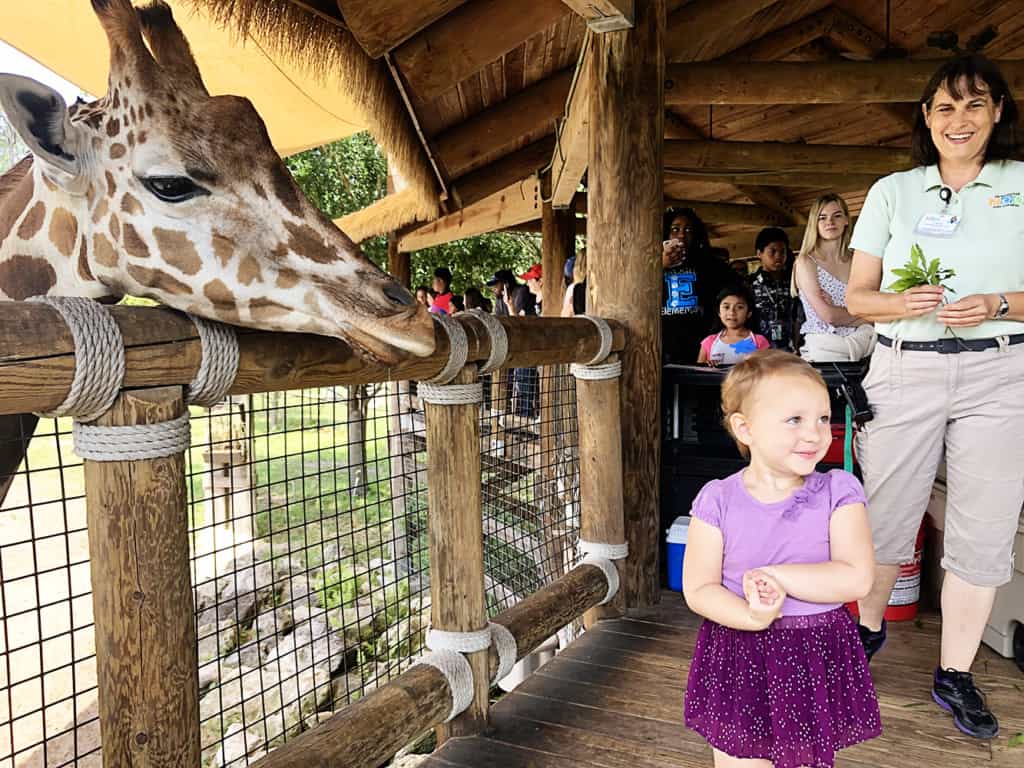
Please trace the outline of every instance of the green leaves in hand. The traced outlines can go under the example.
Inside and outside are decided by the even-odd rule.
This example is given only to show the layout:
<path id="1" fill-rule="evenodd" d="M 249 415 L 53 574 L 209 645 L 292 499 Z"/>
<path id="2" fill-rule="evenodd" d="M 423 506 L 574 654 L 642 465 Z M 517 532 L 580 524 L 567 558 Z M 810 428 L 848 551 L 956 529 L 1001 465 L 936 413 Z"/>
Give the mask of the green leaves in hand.
<path id="1" fill-rule="evenodd" d="M 911 248 L 911 255 L 909 260 L 902 268 L 892 269 L 893 273 L 898 279 L 888 286 L 888 290 L 900 293 L 912 288 L 924 285 L 933 285 L 940 286 L 951 293 L 956 292 L 943 282 L 955 276 L 955 270 L 942 268 L 937 258 L 927 262 L 921 245 L 914 243 Z"/>

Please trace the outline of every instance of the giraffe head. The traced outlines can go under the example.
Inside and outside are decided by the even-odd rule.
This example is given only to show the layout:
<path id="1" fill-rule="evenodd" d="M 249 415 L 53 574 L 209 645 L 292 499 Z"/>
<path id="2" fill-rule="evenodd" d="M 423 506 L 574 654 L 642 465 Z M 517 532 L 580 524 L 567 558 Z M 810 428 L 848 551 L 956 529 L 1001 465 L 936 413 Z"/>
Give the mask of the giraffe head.
<path id="1" fill-rule="evenodd" d="M 163 1 L 136 10 L 130 0 L 91 0 L 110 44 L 110 70 L 107 95 L 96 102 L 67 107 L 59 94 L 38 82 L 11 75 L 0 76 L 0 102 L 33 154 L 43 199 L 70 212 L 75 224 L 74 271 L 83 283 L 101 283 L 107 293 L 148 296 L 175 308 L 229 323 L 281 331 L 302 331 L 344 338 L 366 355 L 390 363 L 405 353 L 428 355 L 435 349 L 430 314 L 400 285 L 370 262 L 355 244 L 303 196 L 272 145 L 263 122 L 247 98 L 209 95 L 187 42 Z"/>

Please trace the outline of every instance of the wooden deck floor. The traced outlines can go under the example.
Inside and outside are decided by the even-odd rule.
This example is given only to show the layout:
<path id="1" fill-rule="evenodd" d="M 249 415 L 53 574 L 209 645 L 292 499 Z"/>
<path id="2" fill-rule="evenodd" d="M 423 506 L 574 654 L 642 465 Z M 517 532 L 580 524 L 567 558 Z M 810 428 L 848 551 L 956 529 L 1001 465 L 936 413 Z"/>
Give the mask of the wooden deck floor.
<path id="1" fill-rule="evenodd" d="M 685 681 L 699 620 L 687 611 L 677 594 L 666 592 L 659 607 L 632 618 L 601 622 L 492 708 L 492 730 L 484 736 L 449 741 L 425 763 L 432 768 L 563 768 L 570 766 L 600 766 L 604 768 L 704 768 L 711 766 L 711 752 L 700 737 L 682 727 L 682 710 Z M 925 615 L 918 623 L 891 625 L 889 643 L 872 664 L 883 716 L 884 736 L 840 753 L 836 765 L 851 768 L 905 768 L 913 766 L 1024 768 L 1024 746 L 1009 747 L 1009 738 L 1024 731 L 1024 677 L 1014 664 L 983 647 L 973 672 L 1001 723 L 1001 734 L 992 742 L 973 740 L 957 732 L 950 718 L 930 700 L 930 680 L 938 649 L 938 617 Z"/>

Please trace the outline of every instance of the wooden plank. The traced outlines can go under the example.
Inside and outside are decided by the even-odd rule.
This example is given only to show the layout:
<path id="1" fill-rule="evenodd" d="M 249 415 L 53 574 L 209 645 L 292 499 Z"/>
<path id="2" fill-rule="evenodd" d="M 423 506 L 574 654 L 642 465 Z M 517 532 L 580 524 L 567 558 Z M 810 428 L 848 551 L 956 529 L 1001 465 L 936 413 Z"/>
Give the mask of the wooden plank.
<path id="1" fill-rule="evenodd" d="M 506 155 L 490 164 L 459 177 L 454 181 L 454 190 L 463 208 L 487 197 L 517 181 L 533 175 L 549 162 L 555 145 L 554 136 L 548 136 Z"/>
<path id="2" fill-rule="evenodd" d="M 537 176 L 532 176 L 487 197 L 480 201 L 409 232 L 402 236 L 399 242 L 399 249 L 406 251 L 413 251 L 493 231 L 538 218 L 542 214 Z"/>
<path id="3" fill-rule="evenodd" d="M 795 50 L 822 37 L 832 26 L 835 20 L 835 8 L 830 6 L 756 39 L 728 54 L 727 59 L 731 61 L 770 61 L 780 59 Z"/>
<path id="4" fill-rule="evenodd" d="M 573 12 L 586 19 L 589 29 L 601 33 L 626 29 L 633 27 L 634 9 L 634 0 L 562 0 Z"/>
<path id="5" fill-rule="evenodd" d="M 363 0 L 336 0 L 337 5 L 344 17 L 345 24 L 362 48 L 373 58 L 377 58 L 465 3 L 467 0 L 421 0 L 415 3 L 404 0 L 378 0 L 368 3 Z"/>
<path id="6" fill-rule="evenodd" d="M 668 169 L 665 173 L 666 183 L 723 182 L 735 185 L 756 186 L 800 187 L 813 189 L 832 190 L 867 189 L 884 174 L 845 173 L 841 168 L 832 167 L 814 171 L 779 171 L 754 169 L 734 170 L 714 170 L 704 171 L 695 169 L 690 172 Z"/>
<path id="7" fill-rule="evenodd" d="M 442 92 L 523 43 L 538 31 L 554 24 L 570 11 L 560 0 L 533 0 L 526 6 L 519 0 L 475 0 L 456 9 L 394 50 L 393 57 L 411 90 L 419 100 L 430 101 Z"/>
<path id="8" fill-rule="evenodd" d="M 667 20 L 665 39 L 665 59 L 670 62 L 700 60 L 709 49 L 708 41 L 726 29 L 740 25 L 760 11 L 772 5 L 776 0 L 694 0 L 673 13 Z"/>
<path id="9" fill-rule="evenodd" d="M 808 104 L 898 102 L 916 102 L 936 68 L 936 61 L 894 59 L 871 61 L 765 62 L 753 67 L 741 62 L 704 62 L 668 65 L 666 75 L 666 105 L 703 104 L 722 105 L 745 104 Z M 1024 61 L 999 61 L 999 65 L 1012 89 L 1024 89 Z"/>
<path id="10" fill-rule="evenodd" d="M 570 95 L 565 118 L 560 122 L 556 136 L 556 145 L 551 160 L 552 191 L 551 196 L 552 206 L 556 208 L 570 207 L 587 167 L 589 147 L 589 106 L 593 84 L 591 77 L 591 51 L 587 50 L 580 62 Z"/>
<path id="11" fill-rule="evenodd" d="M 867 60 L 873 59 L 879 52 L 885 48 L 886 42 L 884 37 L 873 30 L 856 17 L 836 6 L 834 10 L 833 22 L 825 36 L 838 47 L 850 54 L 858 55 Z"/>
<path id="12" fill-rule="evenodd" d="M 195 620 L 190 575 L 188 520 L 185 484 L 185 459 L 183 450 L 166 457 L 142 460 L 85 461 L 84 472 L 87 504 L 100 718 L 103 768 L 199 766 L 200 734 Z M 163 423 L 186 414 L 181 387 L 168 386 L 146 391 L 124 392 L 96 423 L 105 428 Z"/>
<path id="13" fill-rule="evenodd" d="M 755 227 L 776 226 L 784 226 L 792 223 L 790 216 L 764 206 L 733 203 L 722 203 L 699 200 L 685 200 L 666 198 L 665 205 L 693 208 L 704 222 L 713 225 L 735 225 Z"/>
<path id="14" fill-rule="evenodd" d="M 527 88 L 494 107 L 490 108 L 451 128 L 435 138 L 433 142 L 438 155 L 451 177 L 456 178 L 484 165 L 489 157 L 500 157 L 520 147 L 525 136 L 538 139 L 551 131 L 556 119 L 563 114 L 573 75 L 572 70 L 565 70 Z"/>
<path id="15" fill-rule="evenodd" d="M 674 140 L 665 142 L 665 167 L 676 170 L 704 169 L 739 172 L 755 170 L 830 172 L 843 171 L 847 174 L 875 174 L 882 175 L 909 168 L 911 164 L 908 150 L 883 147 L 780 143 L 776 142 L 735 142 Z"/>
<path id="16" fill-rule="evenodd" d="M 807 223 L 807 213 L 797 208 L 778 190 L 770 187 L 739 185 L 738 189 L 754 203 L 775 213 L 783 218 L 783 225 L 794 224 L 802 225 Z"/>

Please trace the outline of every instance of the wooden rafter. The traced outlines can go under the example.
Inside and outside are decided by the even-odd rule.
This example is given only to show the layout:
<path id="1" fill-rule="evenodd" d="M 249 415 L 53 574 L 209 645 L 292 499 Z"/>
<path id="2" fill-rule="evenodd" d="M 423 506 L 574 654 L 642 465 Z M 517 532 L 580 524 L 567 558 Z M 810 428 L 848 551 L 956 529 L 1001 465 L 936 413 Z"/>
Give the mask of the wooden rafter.
<path id="1" fill-rule="evenodd" d="M 780 59 L 788 55 L 793 51 L 821 38 L 828 33 L 835 20 L 835 8 L 830 6 L 807 16 L 779 29 L 762 36 L 730 53 L 725 59 L 729 61 L 771 61 Z"/>
<path id="2" fill-rule="evenodd" d="M 474 204 L 411 231 L 401 236 L 398 246 L 400 250 L 410 252 L 496 230 L 541 218 L 541 203 L 538 177 L 534 175 L 510 186 Z"/>
<path id="3" fill-rule="evenodd" d="M 549 163 L 555 144 L 553 136 L 547 136 L 507 155 L 488 165 L 457 178 L 454 182 L 455 193 L 458 197 L 460 207 L 471 205 L 521 179 L 528 177 Z"/>
<path id="4" fill-rule="evenodd" d="M 705 62 L 667 66 L 666 105 L 699 104 L 726 105 L 749 104 L 801 104 L 899 102 L 916 102 L 937 64 L 929 60 L 882 60 L 865 62 L 840 60 L 816 62 L 764 62 L 755 67 L 742 63 Z M 1000 66 L 1012 89 L 1024 88 L 1024 61 L 1000 61 Z"/>
<path id="5" fill-rule="evenodd" d="M 459 176 L 482 164 L 479 160 L 489 154 L 500 156 L 516 148 L 532 132 L 539 132 L 538 138 L 550 132 L 556 121 L 563 113 L 573 74 L 572 69 L 566 69 L 525 89 L 512 97 L 452 128 L 434 139 L 434 145 L 450 176 Z"/>
<path id="6" fill-rule="evenodd" d="M 779 191 L 775 188 L 738 184 L 737 189 L 750 198 L 752 202 L 782 217 L 785 224 L 795 223 L 803 225 L 807 223 L 807 214 L 802 210 L 797 208 Z"/>
<path id="7" fill-rule="evenodd" d="M 880 35 L 857 18 L 834 6 L 832 12 L 833 21 L 826 34 L 827 38 L 839 48 L 849 54 L 860 56 L 867 60 L 874 59 L 879 52 L 885 48 L 885 38 Z"/>
<path id="8" fill-rule="evenodd" d="M 840 167 L 811 171 L 744 169 L 739 171 L 717 170 L 698 170 L 684 171 L 667 169 L 665 173 L 666 183 L 687 183 L 718 182 L 747 187 L 760 186 L 806 188 L 841 190 L 865 189 L 877 180 L 883 173 L 849 173 Z"/>
<path id="9" fill-rule="evenodd" d="M 885 174 L 910 167 L 909 151 L 902 149 L 894 149 L 885 147 L 782 143 L 778 142 L 735 142 L 674 140 L 665 142 L 664 167 L 675 170 L 708 170 L 741 173 L 757 170 L 799 172 L 835 172 L 840 169 L 846 174 Z"/>
<path id="10" fill-rule="evenodd" d="M 632 28 L 634 18 L 634 0 L 562 0 L 571 10 L 586 20 L 589 28 L 594 31 L 601 33 Z"/>
<path id="11" fill-rule="evenodd" d="M 698 60 L 706 56 L 710 40 L 723 31 L 723 26 L 732 27 L 740 24 L 775 2 L 775 0 L 694 0 L 673 13 L 667 20 L 665 39 L 665 59 L 669 62 Z"/>
<path id="12" fill-rule="evenodd" d="M 423 101 L 430 101 L 504 54 L 520 45 L 540 30 L 551 26 L 568 13 L 569 9 L 559 0 L 532 0 L 528 4 L 518 0 L 475 0 L 456 9 L 395 49 L 392 55 L 415 97 Z"/>
<path id="13" fill-rule="evenodd" d="M 588 153 L 590 97 L 593 84 L 591 78 L 591 50 L 588 46 L 579 64 L 566 109 L 566 115 L 558 127 L 554 151 L 551 162 L 551 197 L 553 208 L 564 208 L 570 205 L 587 167 Z"/>
<path id="14" fill-rule="evenodd" d="M 360 45 L 371 57 L 376 58 L 402 43 L 431 24 L 463 4 L 467 0 L 420 0 L 416 3 L 405 0 L 376 0 L 369 2 L 362 0 L 318 0 L 324 4 L 336 2 L 336 6 L 344 16 L 345 24 Z"/>

